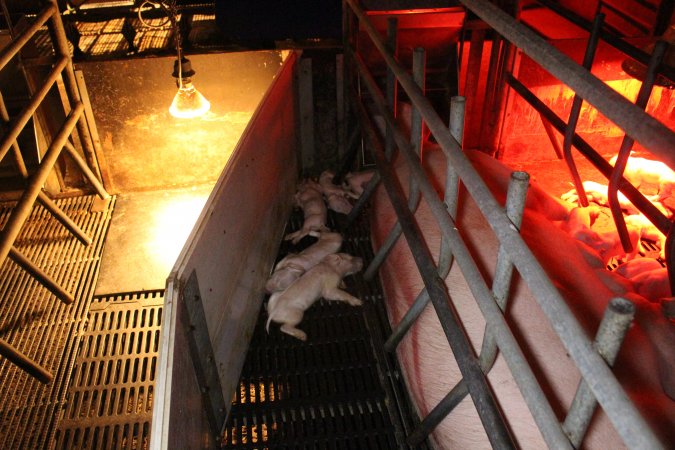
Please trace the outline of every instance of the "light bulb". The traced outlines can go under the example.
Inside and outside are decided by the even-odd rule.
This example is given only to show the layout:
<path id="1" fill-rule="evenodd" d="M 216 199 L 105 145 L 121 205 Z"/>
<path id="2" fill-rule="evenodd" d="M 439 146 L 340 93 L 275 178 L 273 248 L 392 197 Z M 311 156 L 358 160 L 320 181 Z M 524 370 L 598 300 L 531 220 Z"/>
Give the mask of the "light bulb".
<path id="1" fill-rule="evenodd" d="M 190 81 L 184 80 L 183 84 L 179 89 L 173 100 L 169 110 L 170 114 L 177 118 L 193 118 L 198 117 L 206 113 L 210 108 L 210 104 L 205 98 L 193 85 Z"/>

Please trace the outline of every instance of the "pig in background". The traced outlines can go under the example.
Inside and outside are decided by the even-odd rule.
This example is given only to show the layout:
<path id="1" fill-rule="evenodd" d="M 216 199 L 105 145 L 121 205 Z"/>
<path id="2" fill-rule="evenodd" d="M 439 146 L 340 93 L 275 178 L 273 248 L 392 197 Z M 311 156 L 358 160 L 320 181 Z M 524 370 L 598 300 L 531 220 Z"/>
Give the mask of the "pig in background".
<path id="1" fill-rule="evenodd" d="M 567 220 L 570 207 L 533 185 L 529 189 L 521 234 L 591 339 L 609 300 L 616 296 L 626 296 L 637 305 L 636 318 L 615 364 L 617 378 L 662 442 L 669 444 L 675 443 L 675 403 L 664 391 L 671 392 L 672 375 L 668 376 L 675 354 L 673 325 L 662 314 L 658 304 L 651 303 L 632 292 L 632 283 L 619 275 L 607 271 L 601 258 L 588 246 L 573 239 L 554 222 Z M 559 418 L 563 421 L 581 377 L 552 328 L 526 286 L 516 272 L 507 309 L 507 320 Z M 421 416 L 425 416 L 441 400 L 461 377 L 435 313 L 428 307 L 398 347 L 397 352 L 411 398 Z M 501 354 L 487 377 L 517 442 L 521 448 L 544 449 L 545 444 Z M 406 243 L 400 238 L 380 270 L 390 322 L 395 326 L 401 319 L 423 286 Z M 461 188 L 457 222 L 462 235 L 489 285 L 494 271 L 498 245 L 494 234 L 469 195 Z M 430 438 L 434 446 L 440 449 L 491 448 L 471 400 L 467 397 L 434 431 Z M 445 283 L 476 353 L 480 350 L 485 322 L 456 263 Z M 511 170 L 481 152 L 466 151 L 469 157 L 499 201 L 503 203 Z M 625 448 L 603 411 L 598 411 L 593 420 L 582 447 L 591 449 Z M 378 248 L 397 219 L 380 187 L 373 199 L 371 226 L 374 247 Z M 426 204 L 423 200 L 415 216 L 433 256 L 437 258 L 440 245 L 440 232 Z M 426 149 L 425 166 L 440 193 L 444 184 L 445 157 L 439 149 Z M 402 186 L 407 187 L 407 168 L 397 163 L 397 170 Z"/>

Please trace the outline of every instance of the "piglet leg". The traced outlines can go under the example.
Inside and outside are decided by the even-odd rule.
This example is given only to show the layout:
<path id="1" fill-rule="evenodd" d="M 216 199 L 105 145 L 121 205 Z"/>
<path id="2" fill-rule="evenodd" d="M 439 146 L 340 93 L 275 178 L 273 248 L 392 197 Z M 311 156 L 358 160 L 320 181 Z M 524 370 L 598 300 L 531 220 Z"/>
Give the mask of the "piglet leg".
<path id="1" fill-rule="evenodd" d="M 303 331 L 290 324 L 283 324 L 280 328 L 281 331 L 294 337 L 300 340 L 305 341 L 307 340 L 307 334 Z"/>
<path id="2" fill-rule="evenodd" d="M 322 293 L 324 298 L 328 300 L 342 301 L 347 303 L 353 306 L 358 306 L 362 305 L 362 301 L 345 291 L 337 287 L 333 288 L 328 288 Z"/>

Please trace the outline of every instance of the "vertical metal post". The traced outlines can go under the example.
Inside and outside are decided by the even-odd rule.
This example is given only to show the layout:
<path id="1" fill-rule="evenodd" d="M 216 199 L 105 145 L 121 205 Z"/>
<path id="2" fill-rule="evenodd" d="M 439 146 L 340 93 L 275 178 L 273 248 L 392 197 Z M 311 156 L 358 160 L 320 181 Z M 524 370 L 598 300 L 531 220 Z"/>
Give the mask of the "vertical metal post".
<path id="1" fill-rule="evenodd" d="M 607 307 L 595 338 L 594 345 L 596 349 L 609 366 L 613 365 L 628 330 L 632 322 L 635 312 L 635 305 L 624 298 L 613 298 Z M 597 401 L 586 382 L 582 378 L 563 425 L 563 428 L 574 448 L 579 448 L 597 405 Z"/>
<path id="2" fill-rule="evenodd" d="M 369 280 L 374 277 L 378 269 L 402 233 L 401 223 L 397 222 L 387 236 L 384 242 L 364 273 L 364 279 Z M 411 113 L 411 146 L 419 157 L 422 152 L 422 129 L 423 125 L 421 115 L 413 105 Z M 423 92 L 425 87 L 425 51 L 421 48 L 416 48 L 413 53 L 413 79 Z M 419 190 L 414 179 L 412 177 L 409 182 L 408 206 L 411 211 L 416 210 L 420 199 L 420 195 Z M 391 145 L 395 146 L 393 132 L 387 122 L 387 133 L 392 132 L 388 136 L 391 140 Z M 391 153 L 386 154 L 389 161 L 391 158 Z"/>
<path id="3" fill-rule="evenodd" d="M 408 439 L 408 443 L 414 446 L 419 445 L 452 410 L 465 398 L 468 393 L 466 382 L 463 378 L 429 413 Z M 506 214 L 516 228 L 520 229 L 529 181 L 529 175 L 524 172 L 513 172 L 507 193 L 506 206 Z M 505 309 L 513 271 L 513 266 L 501 245 L 498 254 L 492 291 L 496 302 L 503 312 Z M 496 360 L 498 348 L 494 335 L 488 328 L 485 329 L 479 361 L 483 373 L 488 373 Z"/>
<path id="4" fill-rule="evenodd" d="M 478 148 L 484 150 L 488 147 L 488 143 L 490 143 L 490 131 L 493 125 L 490 114 L 495 102 L 498 74 L 500 67 L 500 49 L 502 40 L 500 35 L 494 32 L 494 39 L 492 40 L 484 100 L 481 117 L 481 127 L 480 127 Z"/>
<path id="5" fill-rule="evenodd" d="M 385 343 L 385 350 L 390 352 L 394 350 L 428 304 L 430 299 L 427 290 L 423 289 L 417 296 L 413 303 Z M 451 99 L 449 132 L 461 147 L 464 127 L 465 99 L 460 96 L 456 96 Z M 444 202 L 451 217 L 456 218 L 458 199 L 459 179 L 451 163 L 448 158 L 446 169 L 446 176 Z M 451 268 L 453 257 L 449 244 L 445 238 L 441 236 L 441 245 L 438 270 L 439 277 L 445 280 Z"/>
<path id="6" fill-rule="evenodd" d="M 574 184 L 581 206 L 588 207 L 588 200 L 579 174 L 574 161 L 572 153 L 572 141 L 575 134 L 577 124 L 581 108 L 583 102 L 583 98 L 575 93 L 571 110 L 564 136 L 563 145 L 563 154 Z M 588 41 L 583 61 L 583 65 L 587 70 L 591 69 L 599 38 L 599 34 L 603 24 L 604 18 L 604 14 L 598 13 L 595 17 L 593 28 Z"/>
<path id="7" fill-rule="evenodd" d="M 397 118 L 397 101 L 398 85 L 397 80 L 391 68 L 387 67 L 386 86 L 386 95 L 387 103 L 394 118 Z M 390 53 L 396 58 L 398 54 L 398 48 L 397 19 L 393 17 L 387 20 L 387 35 L 386 46 Z M 395 146 L 391 127 L 387 124 L 385 135 L 385 156 L 390 159 Z"/>
<path id="8" fill-rule="evenodd" d="M 618 199 L 618 189 L 627 163 L 631 148 L 633 147 L 634 139 L 627 135 L 625 135 L 621 145 L 613 171 L 609 179 L 608 190 L 608 199 L 610 208 L 624 251 L 629 254 L 633 250 L 629 235 Z M 638 94 L 635 104 L 642 109 L 646 108 L 657 75 L 656 71 L 662 60 L 668 47 L 668 43 L 661 40 L 656 43 L 646 71 L 645 77 Z"/>
<path id="9" fill-rule="evenodd" d="M 69 58 L 69 60 L 64 69 L 64 83 L 71 106 L 81 101 L 81 97 L 77 86 L 77 82 L 72 62 L 70 59 L 70 53 L 63 23 L 60 16 L 57 1 L 55 0 L 48 0 L 53 6 L 56 12 L 52 17 L 48 24 L 53 33 L 55 49 L 56 54 Z M 90 133 L 84 115 L 81 115 L 77 123 L 77 128 L 83 148 L 86 159 L 91 169 L 100 180 L 100 174 Z"/>
<path id="10" fill-rule="evenodd" d="M 0 263 L 5 260 L 25 221 L 31 211 L 36 198 L 38 197 L 41 187 L 60 154 L 64 144 L 74 128 L 76 122 L 83 112 L 83 106 L 81 102 L 74 105 L 74 106 L 62 127 L 47 151 L 39 167 L 30 179 L 27 187 L 6 223 L 0 234 Z"/>

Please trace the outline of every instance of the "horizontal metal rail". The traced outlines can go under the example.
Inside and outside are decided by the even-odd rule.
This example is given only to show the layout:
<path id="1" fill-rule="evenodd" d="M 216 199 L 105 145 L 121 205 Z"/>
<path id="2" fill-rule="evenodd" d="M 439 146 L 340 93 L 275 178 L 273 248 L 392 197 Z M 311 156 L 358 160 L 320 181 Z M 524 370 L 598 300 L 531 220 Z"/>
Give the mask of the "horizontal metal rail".
<path id="1" fill-rule="evenodd" d="M 48 370 L 36 363 L 10 344 L 4 340 L 0 338 L 0 354 L 1 354 L 14 364 L 41 382 L 45 384 L 49 383 L 54 378 Z"/>
<path id="2" fill-rule="evenodd" d="M 526 26 L 518 22 L 495 5 L 485 0 L 460 0 L 464 5 L 504 37 L 519 48 L 547 71 L 564 83 L 601 113 L 670 167 L 675 169 L 675 133 L 663 124 L 642 110 L 554 47 Z M 350 4 L 354 1 L 348 0 Z"/>
<path id="3" fill-rule="evenodd" d="M 415 108 L 419 110 L 433 135 L 492 228 L 501 244 L 531 291 L 594 395 L 626 444 L 633 448 L 661 448 L 661 445 L 581 328 L 560 294 L 548 278 L 544 270 L 501 209 L 498 203 L 433 108 L 409 75 L 388 52 L 379 35 L 355 0 L 345 0 L 360 22 L 386 63 L 393 71 Z M 481 0 L 462 0 L 463 3 L 506 38 L 567 84 L 638 141 L 660 156 L 670 165 L 675 167 L 675 156 L 672 151 L 675 146 L 675 134 L 609 88 L 596 78 L 591 76 L 531 31 L 515 21 L 493 5 Z M 507 341 L 514 343 L 500 310 L 486 286 L 479 283 L 474 284 L 466 270 L 475 270 L 480 281 L 480 273 L 466 251 L 467 262 L 461 256 L 462 244 L 452 240 L 453 252 L 481 310 L 493 329 L 501 351 L 506 354 Z M 419 163 L 412 158 L 408 158 L 408 163 L 433 214 L 440 226 L 442 233 L 449 239 L 453 239 L 454 224 L 445 207 L 426 179 Z M 520 369 L 511 357 L 506 360 L 528 404 L 529 393 L 516 374 Z M 523 355 L 518 349 L 512 349 L 516 355 Z"/>
<path id="4" fill-rule="evenodd" d="M 374 151 L 377 167 L 413 256 L 449 344 L 462 374 L 467 383 L 468 390 L 493 448 L 516 448 L 513 442 L 489 385 L 471 346 L 469 339 L 461 325 L 461 320 L 451 304 L 449 297 L 442 280 L 438 275 L 431 255 L 422 238 L 422 234 L 406 201 L 401 187 L 380 143 L 373 126 L 370 122 L 364 129 Z M 360 102 L 356 105 L 363 121 L 368 117 L 365 107 Z"/>
<path id="5" fill-rule="evenodd" d="M 393 116 L 387 109 L 383 97 L 371 75 L 361 70 L 365 68 L 358 58 L 363 84 L 374 99 L 375 107 L 392 129 L 394 141 L 409 165 L 412 176 L 416 178 L 423 196 L 439 224 L 442 234 L 442 240 L 448 245 L 484 315 L 487 323 L 507 361 L 517 383 L 547 443 L 553 448 L 571 448 L 567 439 L 554 413 L 506 322 L 504 317 L 474 260 L 461 237 L 445 204 L 440 201 L 435 190 L 427 179 L 417 157 L 400 130 L 396 126 Z"/>
<path id="6" fill-rule="evenodd" d="M 11 247 L 19 234 L 22 226 L 30 214 L 34 203 L 37 198 L 42 187 L 60 154 L 67 140 L 73 131 L 79 118 L 83 112 L 84 108 L 83 103 L 77 103 L 73 108 L 45 154 L 39 167 L 29 180 L 28 185 L 4 226 L 0 235 L 0 263 L 4 261 L 8 255 Z"/>
<path id="7" fill-rule="evenodd" d="M 628 199 L 635 206 L 666 236 L 671 228 L 671 221 L 660 211 L 636 188 L 624 178 L 620 178 L 619 189 Z M 565 132 L 566 124 L 559 116 L 516 78 L 507 73 L 505 81 L 556 129 L 561 133 Z M 573 145 L 605 176 L 609 179 L 613 171 L 613 167 L 589 144 L 578 134 L 573 135 Z"/>
<path id="8" fill-rule="evenodd" d="M 11 43 L 0 52 L 0 70 L 6 66 L 19 52 L 23 47 L 58 10 L 54 3 L 46 5 L 37 16 L 34 22 L 27 28 L 13 39 Z"/>
<path id="9" fill-rule="evenodd" d="M 650 58 L 649 54 L 625 41 L 614 33 L 603 30 L 599 33 L 603 40 L 615 48 L 646 66 Z M 574 24 L 588 31 L 592 30 L 592 23 L 569 10 L 565 8 L 559 3 L 553 0 L 537 0 L 537 2 L 543 5 Z M 663 64 L 659 69 L 660 74 L 675 82 L 675 69 Z"/>
<path id="10" fill-rule="evenodd" d="M 3 137 L 0 147 L 0 161 L 4 158 L 11 147 L 18 138 L 21 132 L 38 108 L 67 65 L 69 61 L 67 57 L 61 57 L 56 62 L 47 77 L 31 98 L 29 102 L 13 120 L 11 127 Z"/>
<path id="11" fill-rule="evenodd" d="M 0 70 L 7 65 L 45 24 L 49 27 L 54 46 L 55 58 L 54 65 L 46 78 L 31 96 L 27 104 L 14 119 L 10 120 L 3 101 L 0 96 L 0 119 L 9 125 L 9 129 L 4 135 L 0 144 L 0 161 L 12 149 L 19 174 L 28 181 L 23 193 L 0 232 L 0 265 L 9 257 L 62 301 L 67 304 L 73 303 L 74 297 L 69 293 L 13 246 L 32 210 L 36 200 L 41 202 L 49 212 L 83 244 L 89 245 L 91 240 L 41 189 L 65 147 L 102 199 L 108 197 L 96 173 L 98 168 L 88 124 L 83 114 L 84 108 L 78 88 L 63 25 L 56 0 L 47 0 L 46 5 L 28 27 L 13 38 L 12 42 L 0 52 Z M 66 119 L 52 140 L 37 168 L 30 177 L 16 140 L 29 121 L 33 117 L 55 83 L 62 75 L 68 102 L 65 106 Z M 51 375 L 33 361 L 27 358 L 9 344 L 1 341 L 0 353 L 45 384 L 51 380 Z M 88 165 L 79 155 L 69 140 L 76 127 Z"/>

